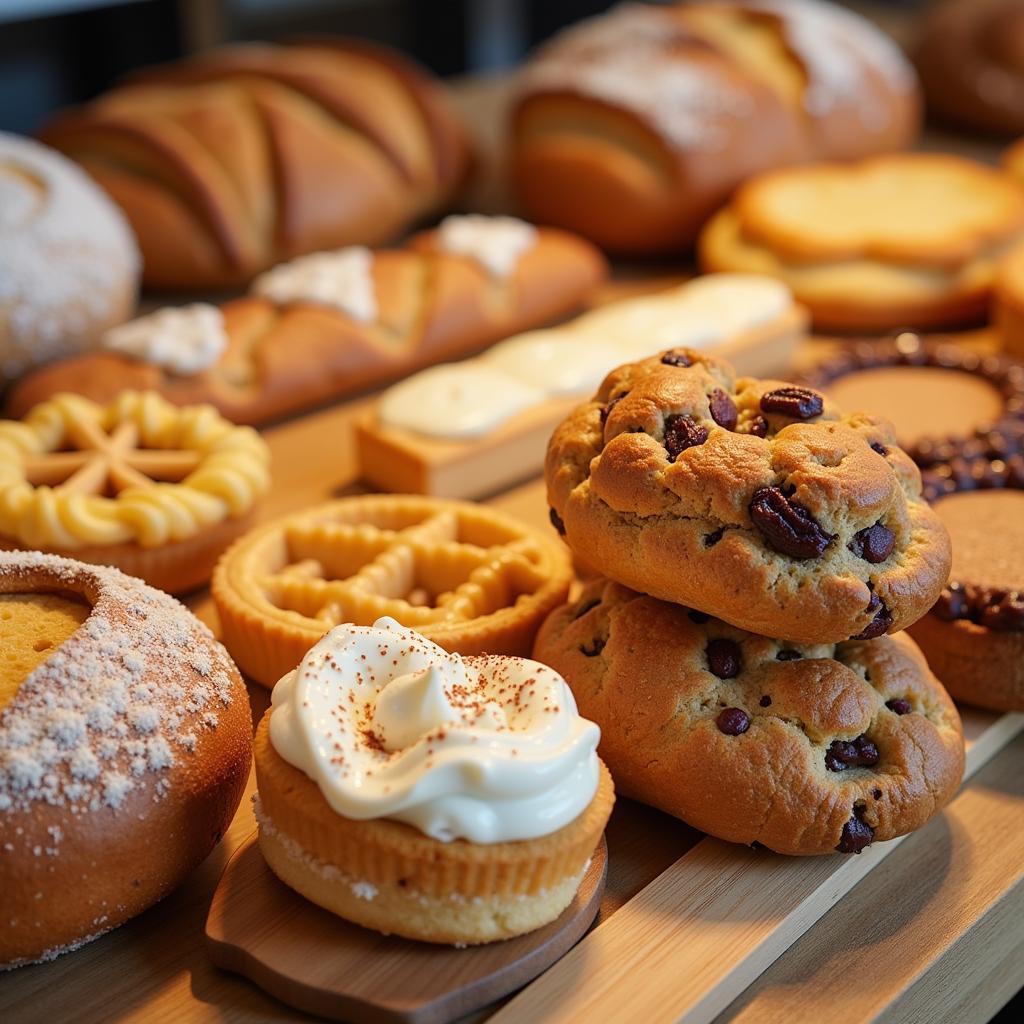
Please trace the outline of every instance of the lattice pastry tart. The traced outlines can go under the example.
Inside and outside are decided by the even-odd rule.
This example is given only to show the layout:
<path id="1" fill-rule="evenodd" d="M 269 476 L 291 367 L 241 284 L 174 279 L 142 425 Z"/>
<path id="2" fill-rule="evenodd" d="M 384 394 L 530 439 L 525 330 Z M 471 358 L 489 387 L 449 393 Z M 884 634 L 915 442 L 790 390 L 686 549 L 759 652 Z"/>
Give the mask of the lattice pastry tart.
<path id="1" fill-rule="evenodd" d="M 212 592 L 220 617 L 223 641 L 246 675 L 271 687 L 332 627 L 344 623 L 368 626 L 384 615 L 411 627 L 450 652 L 528 655 L 539 624 L 567 596 L 572 574 L 565 548 L 512 519 L 471 503 L 408 496 L 369 496 L 341 499 L 259 527 L 237 542 L 221 559 L 212 579 Z"/>
<path id="2" fill-rule="evenodd" d="M 61 394 L 34 407 L 21 421 L 0 421 L 0 546 L 9 549 L 35 549 L 114 566 L 172 594 L 185 591 L 207 580 L 219 553 L 249 525 L 254 507 L 269 488 L 269 449 L 255 431 L 228 423 L 210 405 L 177 408 L 153 392 L 125 392 L 105 406 L 73 394 Z"/>

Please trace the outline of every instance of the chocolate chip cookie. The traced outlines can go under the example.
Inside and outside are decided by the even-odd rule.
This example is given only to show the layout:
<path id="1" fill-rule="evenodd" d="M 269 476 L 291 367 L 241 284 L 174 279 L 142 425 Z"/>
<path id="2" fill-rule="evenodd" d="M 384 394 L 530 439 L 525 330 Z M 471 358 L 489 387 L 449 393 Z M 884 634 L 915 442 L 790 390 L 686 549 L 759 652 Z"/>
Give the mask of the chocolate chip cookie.
<path id="1" fill-rule="evenodd" d="M 949 577 L 950 541 L 942 524 L 921 497 L 920 471 L 898 446 L 887 422 L 862 414 L 844 415 L 817 391 L 774 381 L 740 378 L 725 361 L 686 348 L 620 367 L 609 374 L 592 400 L 578 407 L 554 432 L 547 453 L 545 473 L 552 520 L 576 555 L 602 574 L 652 596 L 704 610 L 745 630 L 805 643 L 867 639 L 904 628 L 927 612 Z"/>
<path id="2" fill-rule="evenodd" d="M 963 772 L 963 735 L 956 709 L 906 634 L 837 644 L 800 645 L 747 633 L 709 616 L 645 596 L 603 579 L 587 583 L 579 599 L 551 613 L 538 635 L 534 656 L 564 675 L 573 690 L 581 713 L 602 726 L 601 754 L 623 794 L 653 805 L 722 840 L 759 844 L 785 854 L 857 853 L 873 842 L 904 834 L 924 825 L 955 793 Z"/>

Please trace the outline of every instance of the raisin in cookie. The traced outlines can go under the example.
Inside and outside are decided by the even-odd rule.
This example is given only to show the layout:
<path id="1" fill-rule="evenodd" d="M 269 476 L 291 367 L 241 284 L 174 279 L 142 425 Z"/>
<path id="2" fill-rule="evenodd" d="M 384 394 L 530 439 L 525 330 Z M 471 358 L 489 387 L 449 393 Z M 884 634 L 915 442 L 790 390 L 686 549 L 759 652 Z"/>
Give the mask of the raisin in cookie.
<path id="1" fill-rule="evenodd" d="M 601 753 L 621 793 L 657 807 L 710 834 L 729 841 L 760 844 L 785 854 L 857 853 L 873 841 L 889 839 L 921 827 L 954 795 L 963 772 L 963 731 L 954 705 L 906 634 L 834 645 L 800 646 L 747 633 L 708 616 L 649 598 L 602 579 L 586 585 L 579 600 L 553 612 L 539 634 L 534 655 L 567 678 L 582 714 L 602 726 Z"/>
<path id="2" fill-rule="evenodd" d="M 921 497 L 920 471 L 895 443 L 889 424 L 863 414 L 843 415 L 818 393 L 779 382 L 736 377 L 725 361 L 687 349 L 678 349 L 613 370 L 592 400 L 577 408 L 555 431 L 548 448 L 545 471 L 552 520 L 574 552 L 597 571 L 646 594 L 701 609 L 749 631 L 808 643 L 870 638 L 904 628 L 927 612 L 949 577 L 950 547 L 945 528 Z"/>

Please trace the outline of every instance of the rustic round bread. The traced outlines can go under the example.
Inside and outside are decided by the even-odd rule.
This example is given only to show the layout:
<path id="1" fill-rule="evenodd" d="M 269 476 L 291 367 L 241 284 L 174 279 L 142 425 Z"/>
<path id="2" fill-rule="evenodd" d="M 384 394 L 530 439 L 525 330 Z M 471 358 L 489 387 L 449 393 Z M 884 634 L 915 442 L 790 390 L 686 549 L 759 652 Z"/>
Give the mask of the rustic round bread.
<path id="1" fill-rule="evenodd" d="M 921 827 L 950 800 L 960 783 L 964 761 L 962 727 L 952 702 L 906 634 L 836 644 L 797 645 L 744 632 L 704 614 L 636 593 L 600 578 L 587 584 L 578 600 L 555 611 L 541 628 L 534 654 L 568 680 L 582 714 L 601 725 L 601 753 L 620 793 L 653 805 L 720 839 L 764 846 L 784 854 L 860 853 L 871 842 L 893 838 Z"/>
<path id="2" fill-rule="evenodd" d="M 595 570 L 626 585 L 662 599 L 696 607 L 752 632 L 809 643 L 865 639 L 900 630 L 926 613 L 947 581 L 951 556 L 948 535 L 921 496 L 920 472 L 897 444 L 888 423 L 864 414 L 844 415 L 819 392 L 775 381 L 736 377 L 726 361 L 689 349 L 677 349 L 613 370 L 593 398 L 573 411 L 554 432 L 547 451 L 545 473 L 553 520 L 574 553 Z"/>
<path id="3" fill-rule="evenodd" d="M 0 968 L 51 959 L 112 929 L 167 895 L 217 844 L 238 808 L 251 759 L 251 721 L 246 691 L 232 661 L 206 628 L 175 600 L 118 571 L 34 553 L 0 553 L 0 640 L 6 657 L 0 664 L 0 865 L 3 923 L 0 933 Z"/>
<path id="4" fill-rule="evenodd" d="M 134 310 L 141 264 L 133 235 L 123 215 L 79 167 L 55 151 L 26 138 L 0 132 L 0 376 L 10 380 L 38 364 L 91 350 L 105 330 L 128 319 Z"/>

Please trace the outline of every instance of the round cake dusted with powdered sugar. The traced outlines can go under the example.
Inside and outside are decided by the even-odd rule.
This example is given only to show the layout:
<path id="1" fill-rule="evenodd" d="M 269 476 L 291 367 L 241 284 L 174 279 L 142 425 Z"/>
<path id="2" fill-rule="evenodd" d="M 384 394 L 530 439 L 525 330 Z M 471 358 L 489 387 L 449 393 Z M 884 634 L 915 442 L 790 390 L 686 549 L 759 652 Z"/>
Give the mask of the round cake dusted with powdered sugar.
<path id="1" fill-rule="evenodd" d="M 207 628 L 174 599 L 116 570 L 34 553 L 0 553 L 0 751 L 0 967 L 49 959 L 117 926 L 169 893 L 213 848 L 234 816 L 247 778 L 251 753 L 251 722 L 246 691 L 234 664 Z"/>
<path id="2" fill-rule="evenodd" d="M 80 168 L 59 153 L 29 139 L 0 132 L 0 374 L 9 379 L 38 364 L 92 349 L 107 329 L 127 319 L 133 313 L 141 264 L 133 235 L 122 213 Z"/>

